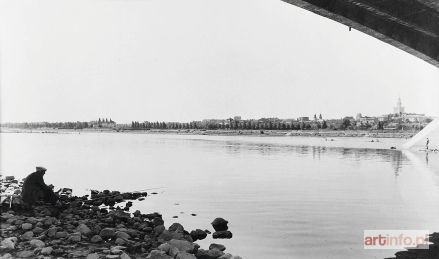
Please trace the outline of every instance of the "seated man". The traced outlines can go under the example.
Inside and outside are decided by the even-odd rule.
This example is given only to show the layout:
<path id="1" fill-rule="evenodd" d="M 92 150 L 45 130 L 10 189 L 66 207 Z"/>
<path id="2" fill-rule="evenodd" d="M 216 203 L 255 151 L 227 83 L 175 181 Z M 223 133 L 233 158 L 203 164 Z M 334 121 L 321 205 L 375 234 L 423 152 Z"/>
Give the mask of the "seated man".
<path id="1" fill-rule="evenodd" d="M 47 169 L 43 167 L 36 167 L 36 171 L 27 176 L 24 182 L 22 189 L 22 199 L 27 205 L 32 205 L 40 201 L 44 202 L 48 202 L 54 204 L 58 201 L 58 197 L 53 191 L 50 187 L 45 184 L 43 177 Z"/>

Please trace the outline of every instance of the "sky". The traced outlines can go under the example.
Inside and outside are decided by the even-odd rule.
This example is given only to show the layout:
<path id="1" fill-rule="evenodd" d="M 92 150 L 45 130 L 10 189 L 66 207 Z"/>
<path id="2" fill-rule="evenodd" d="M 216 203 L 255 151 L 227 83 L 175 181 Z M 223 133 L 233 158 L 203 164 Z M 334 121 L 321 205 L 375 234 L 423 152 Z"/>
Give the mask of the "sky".
<path id="1" fill-rule="evenodd" d="M 399 96 L 408 112 L 425 113 L 429 115 L 439 115 L 439 69 L 407 53 L 356 30 L 349 31 L 346 26 L 278 0 L 55 0 L 23 1 L 0 0 L 0 121 L 5 122 L 42 121 L 88 121 L 103 117 L 111 118 L 117 122 L 144 121 L 189 121 L 210 118 L 226 118 L 239 115 L 244 119 L 267 117 L 292 118 L 322 114 L 324 118 L 339 118 L 343 116 L 354 116 L 358 113 L 371 116 L 391 113 Z"/>

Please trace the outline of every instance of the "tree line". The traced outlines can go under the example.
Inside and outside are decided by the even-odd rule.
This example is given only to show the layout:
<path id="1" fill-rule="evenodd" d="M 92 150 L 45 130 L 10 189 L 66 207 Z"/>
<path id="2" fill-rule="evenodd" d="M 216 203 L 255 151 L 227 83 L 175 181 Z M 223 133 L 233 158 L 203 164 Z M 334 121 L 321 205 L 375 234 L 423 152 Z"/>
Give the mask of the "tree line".
<path id="1" fill-rule="evenodd" d="M 214 122 L 194 121 L 186 123 L 178 122 L 152 122 L 144 121 L 146 122 L 132 121 L 131 124 L 131 128 L 134 129 L 193 129 L 216 130 L 221 129 L 228 130 L 301 130 L 320 129 L 324 129 L 328 128 L 327 121 L 319 122 L 296 122 L 288 123 L 280 121 L 272 121 L 262 122 L 254 120 L 244 121 L 236 121 L 232 120 L 227 123 L 225 122 Z"/>

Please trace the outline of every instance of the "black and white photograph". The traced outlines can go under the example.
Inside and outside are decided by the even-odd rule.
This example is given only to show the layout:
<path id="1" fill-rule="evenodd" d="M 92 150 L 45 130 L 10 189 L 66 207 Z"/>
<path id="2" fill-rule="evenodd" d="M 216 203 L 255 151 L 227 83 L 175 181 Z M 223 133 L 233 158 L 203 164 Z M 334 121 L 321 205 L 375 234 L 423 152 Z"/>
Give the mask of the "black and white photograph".
<path id="1" fill-rule="evenodd" d="M 49 259 L 77 258 L 96 259 L 439 259 L 439 0 L 0 0 L 0 259 L 26 258 Z"/>

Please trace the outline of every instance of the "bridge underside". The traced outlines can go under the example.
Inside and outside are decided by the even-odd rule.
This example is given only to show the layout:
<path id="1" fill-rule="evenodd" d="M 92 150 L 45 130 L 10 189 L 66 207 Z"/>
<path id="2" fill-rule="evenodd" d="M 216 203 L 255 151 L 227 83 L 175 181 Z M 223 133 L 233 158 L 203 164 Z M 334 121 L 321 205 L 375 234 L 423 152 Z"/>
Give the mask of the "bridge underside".
<path id="1" fill-rule="evenodd" d="M 388 43 L 439 67 L 439 1 L 435 0 L 281 0 L 313 12 L 341 23 L 356 29 Z"/>

